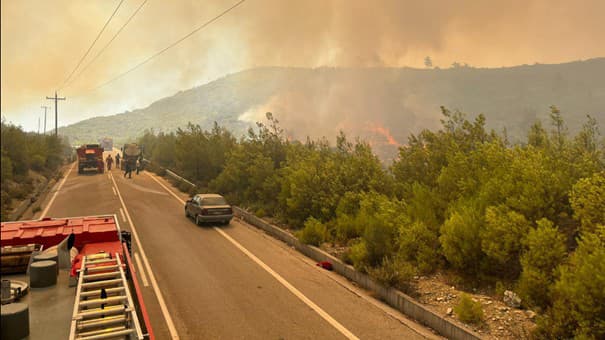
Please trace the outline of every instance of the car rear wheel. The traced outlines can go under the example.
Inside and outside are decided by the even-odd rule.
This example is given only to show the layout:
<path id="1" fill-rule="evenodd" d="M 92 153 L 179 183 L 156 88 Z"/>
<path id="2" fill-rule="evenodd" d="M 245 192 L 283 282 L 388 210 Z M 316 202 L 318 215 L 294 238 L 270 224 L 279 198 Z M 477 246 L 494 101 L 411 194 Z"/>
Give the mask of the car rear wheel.
<path id="1" fill-rule="evenodd" d="M 190 216 L 186 208 L 185 209 L 185 215 L 188 219 Z"/>

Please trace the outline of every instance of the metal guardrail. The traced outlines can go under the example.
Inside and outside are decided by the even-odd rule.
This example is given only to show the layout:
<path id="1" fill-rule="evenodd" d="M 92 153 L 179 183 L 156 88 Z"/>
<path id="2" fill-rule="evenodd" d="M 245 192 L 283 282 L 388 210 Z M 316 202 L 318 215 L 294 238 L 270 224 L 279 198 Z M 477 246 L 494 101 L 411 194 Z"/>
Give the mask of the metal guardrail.
<path id="1" fill-rule="evenodd" d="M 180 176 L 173 171 L 169 169 L 162 167 L 158 165 L 158 167 L 164 170 L 172 178 L 182 182 L 186 183 L 195 188 L 196 187 L 198 187 L 195 184 Z M 149 160 L 145 159 L 143 159 L 143 162 L 150 165 L 153 163 Z"/>

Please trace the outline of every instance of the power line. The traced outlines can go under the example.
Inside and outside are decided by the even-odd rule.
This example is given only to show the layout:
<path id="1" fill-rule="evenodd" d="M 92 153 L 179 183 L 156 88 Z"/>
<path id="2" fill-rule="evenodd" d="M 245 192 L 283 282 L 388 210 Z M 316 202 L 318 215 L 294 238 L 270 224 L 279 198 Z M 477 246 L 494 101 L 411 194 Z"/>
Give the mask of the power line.
<path id="1" fill-rule="evenodd" d="M 73 70 L 65 80 L 62 85 L 61 88 L 67 83 L 74 73 L 78 68 L 89 53 L 110 22 L 124 1 L 125 0 L 121 0 L 107 21 L 90 46 L 86 52 L 79 61 L 76 66 Z"/>
<path id="2" fill-rule="evenodd" d="M 236 3 L 216 16 L 199 26 L 189 33 L 169 45 L 163 49 L 155 53 L 133 67 L 111 79 L 105 82 L 90 90 L 92 92 L 97 90 L 123 77 L 137 69 L 165 52 L 171 48 L 177 45 L 191 36 L 209 25 L 237 7 L 247 0 L 241 0 Z"/>
<path id="3" fill-rule="evenodd" d="M 64 88 L 67 87 L 75 81 L 79 76 L 83 74 L 86 70 L 108 47 L 121 32 L 129 23 L 133 18 L 147 2 L 149 0 L 144 0 L 139 6 L 127 20 L 114 35 L 109 41 L 81 70 L 69 83 L 64 86 Z"/>

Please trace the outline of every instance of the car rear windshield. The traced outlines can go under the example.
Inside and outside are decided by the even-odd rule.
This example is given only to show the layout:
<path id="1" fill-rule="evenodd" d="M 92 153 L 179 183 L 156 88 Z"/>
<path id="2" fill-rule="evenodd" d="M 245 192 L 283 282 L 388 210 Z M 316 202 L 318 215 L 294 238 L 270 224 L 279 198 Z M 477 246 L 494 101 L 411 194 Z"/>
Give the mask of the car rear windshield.
<path id="1" fill-rule="evenodd" d="M 203 198 L 202 203 L 204 205 L 227 205 L 227 204 L 226 200 L 222 197 L 206 197 L 208 198 Z"/>

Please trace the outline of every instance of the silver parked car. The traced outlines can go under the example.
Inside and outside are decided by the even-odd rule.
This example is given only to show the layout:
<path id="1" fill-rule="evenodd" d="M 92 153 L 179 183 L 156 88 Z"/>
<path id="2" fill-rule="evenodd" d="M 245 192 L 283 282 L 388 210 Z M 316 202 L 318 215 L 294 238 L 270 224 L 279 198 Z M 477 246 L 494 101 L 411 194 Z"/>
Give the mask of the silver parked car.
<path id="1" fill-rule="evenodd" d="M 193 198 L 188 200 L 185 204 L 185 216 L 194 218 L 197 225 L 199 225 L 205 222 L 211 222 L 228 224 L 233 217 L 233 212 L 232 208 L 222 196 L 217 194 L 196 194 Z"/>

